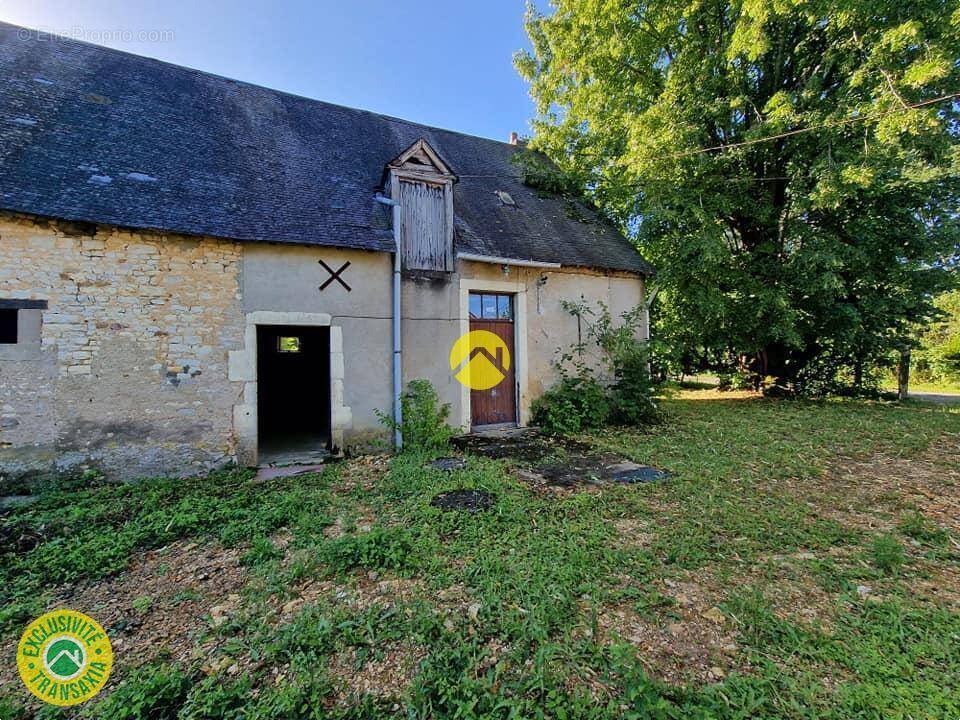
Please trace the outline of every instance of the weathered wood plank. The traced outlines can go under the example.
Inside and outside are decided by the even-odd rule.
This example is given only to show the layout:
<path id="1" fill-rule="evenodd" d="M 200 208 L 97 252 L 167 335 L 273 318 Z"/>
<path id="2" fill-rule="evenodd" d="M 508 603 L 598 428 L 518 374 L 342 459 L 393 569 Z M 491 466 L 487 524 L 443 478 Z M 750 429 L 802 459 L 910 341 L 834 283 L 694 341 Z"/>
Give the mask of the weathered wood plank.
<path id="1" fill-rule="evenodd" d="M 401 180 L 399 186 L 401 209 L 401 248 L 404 267 L 415 270 L 437 270 L 446 271 L 452 269 L 452 238 L 448 238 L 447 200 L 444 186 Z"/>

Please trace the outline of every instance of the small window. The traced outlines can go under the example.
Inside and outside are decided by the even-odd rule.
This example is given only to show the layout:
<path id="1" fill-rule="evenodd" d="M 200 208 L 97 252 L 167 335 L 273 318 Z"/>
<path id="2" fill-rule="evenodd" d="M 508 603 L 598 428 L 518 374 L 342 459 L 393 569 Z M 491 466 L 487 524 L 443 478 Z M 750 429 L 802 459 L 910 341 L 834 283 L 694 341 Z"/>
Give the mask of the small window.
<path id="1" fill-rule="evenodd" d="M 0 309 L 0 344 L 16 344 L 18 341 L 18 310 L 14 309 Z"/>
<path id="2" fill-rule="evenodd" d="M 495 319 L 497 316 L 497 297 L 493 295 L 482 295 L 482 317 L 486 319 Z"/>
<path id="3" fill-rule="evenodd" d="M 470 294 L 470 317 L 474 319 L 497 320 L 512 320 L 512 297 L 508 295 L 484 294 Z"/>
<path id="4" fill-rule="evenodd" d="M 292 336 L 280 336 L 278 339 L 278 352 L 283 353 L 297 353 L 301 352 L 301 341 L 300 337 Z"/>

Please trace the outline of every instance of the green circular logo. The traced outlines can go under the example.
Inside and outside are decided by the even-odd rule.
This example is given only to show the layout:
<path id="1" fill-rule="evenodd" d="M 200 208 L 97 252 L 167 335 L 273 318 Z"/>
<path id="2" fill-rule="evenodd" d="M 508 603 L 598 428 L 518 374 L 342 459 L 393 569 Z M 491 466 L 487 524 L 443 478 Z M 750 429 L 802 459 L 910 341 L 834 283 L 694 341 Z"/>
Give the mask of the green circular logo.
<path id="1" fill-rule="evenodd" d="M 82 672 L 86 665 L 86 657 L 82 645 L 72 637 L 65 635 L 61 635 L 51 639 L 45 649 L 43 660 L 46 670 L 57 680 L 64 682 L 75 678 Z"/>
<path id="2" fill-rule="evenodd" d="M 30 623 L 24 631 L 17 649 L 17 665 L 21 678 L 29 691 L 42 701 L 59 706 L 70 706 L 84 702 L 98 693 L 108 681 L 113 663 L 112 649 L 106 632 L 96 621 L 80 612 L 66 609 L 58 609 L 47 613 Z"/>

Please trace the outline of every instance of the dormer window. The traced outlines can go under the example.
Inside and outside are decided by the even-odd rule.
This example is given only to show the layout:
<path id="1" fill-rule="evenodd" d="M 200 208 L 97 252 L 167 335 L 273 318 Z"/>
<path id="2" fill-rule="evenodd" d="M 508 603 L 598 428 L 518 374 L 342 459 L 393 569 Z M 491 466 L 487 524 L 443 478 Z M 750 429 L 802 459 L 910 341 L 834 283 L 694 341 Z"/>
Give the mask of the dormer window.
<path id="1" fill-rule="evenodd" d="M 388 165 L 391 197 L 400 203 L 400 240 L 402 263 L 405 270 L 452 272 L 454 268 L 453 254 L 453 184 L 456 178 L 447 165 L 427 143 L 420 139 Z"/>

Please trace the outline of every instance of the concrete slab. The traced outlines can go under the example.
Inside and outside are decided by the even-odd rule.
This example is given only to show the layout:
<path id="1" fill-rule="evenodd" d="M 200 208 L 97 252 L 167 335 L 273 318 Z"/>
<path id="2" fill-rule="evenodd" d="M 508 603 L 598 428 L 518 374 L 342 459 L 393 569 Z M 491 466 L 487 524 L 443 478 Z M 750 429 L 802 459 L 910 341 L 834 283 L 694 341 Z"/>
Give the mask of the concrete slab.
<path id="1" fill-rule="evenodd" d="M 324 469 L 325 465 L 321 464 L 315 464 L 311 465 L 291 465 L 280 467 L 260 467 L 255 477 L 255 481 L 264 481 L 279 478 L 295 476 L 308 473 L 320 472 Z"/>
<path id="2" fill-rule="evenodd" d="M 670 477 L 668 472 L 651 466 L 638 464 L 613 453 L 600 450 L 586 443 L 565 437 L 548 436 L 532 428 L 498 428 L 482 430 L 456 439 L 455 444 L 462 450 L 493 458 L 507 458 L 519 464 L 518 476 L 531 484 L 570 487 L 611 483 L 639 483 L 661 481 Z"/>

